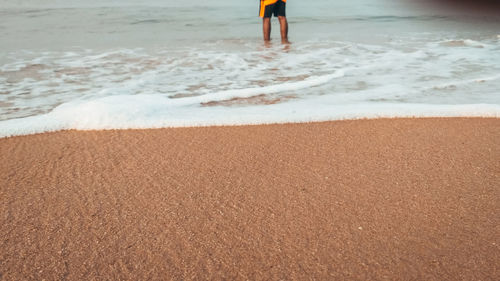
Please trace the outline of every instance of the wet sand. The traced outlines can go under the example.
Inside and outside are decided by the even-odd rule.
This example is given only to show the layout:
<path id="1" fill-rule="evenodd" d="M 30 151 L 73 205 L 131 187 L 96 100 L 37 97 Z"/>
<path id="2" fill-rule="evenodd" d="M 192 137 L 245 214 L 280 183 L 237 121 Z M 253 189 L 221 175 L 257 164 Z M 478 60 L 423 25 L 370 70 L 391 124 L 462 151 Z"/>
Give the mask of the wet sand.
<path id="1" fill-rule="evenodd" d="M 447 119 L 404 119 L 345 121 L 306 124 L 86 132 L 70 131 L 0 139 L 0 280 L 190 280 L 194 279 L 265 280 L 344 280 L 500 280 L 500 119 Z"/>

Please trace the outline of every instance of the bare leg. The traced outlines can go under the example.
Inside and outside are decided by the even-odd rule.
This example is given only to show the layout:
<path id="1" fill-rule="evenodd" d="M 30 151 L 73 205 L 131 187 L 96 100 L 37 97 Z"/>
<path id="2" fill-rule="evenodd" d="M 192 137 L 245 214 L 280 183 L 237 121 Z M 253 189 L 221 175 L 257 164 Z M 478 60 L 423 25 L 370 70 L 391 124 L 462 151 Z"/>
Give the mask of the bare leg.
<path id="1" fill-rule="evenodd" d="M 287 44 L 289 43 L 288 38 L 288 23 L 286 17 L 282 16 L 277 17 L 279 18 L 280 25 L 281 37 L 282 43 Z"/>
<path id="2" fill-rule="evenodd" d="M 272 39 L 270 39 L 271 29 L 271 18 L 263 18 L 263 29 L 264 41 L 268 42 Z"/>

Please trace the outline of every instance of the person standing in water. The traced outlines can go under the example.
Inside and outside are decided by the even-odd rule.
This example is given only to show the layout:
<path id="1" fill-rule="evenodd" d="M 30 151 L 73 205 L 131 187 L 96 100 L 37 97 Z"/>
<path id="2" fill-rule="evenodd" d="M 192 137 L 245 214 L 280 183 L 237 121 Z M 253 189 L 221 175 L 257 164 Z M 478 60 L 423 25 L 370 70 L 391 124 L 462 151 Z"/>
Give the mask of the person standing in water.
<path id="1" fill-rule="evenodd" d="M 274 17 L 278 17 L 280 23 L 281 39 L 282 43 L 289 43 L 288 38 L 288 23 L 286 17 L 286 0 L 260 0 L 260 17 L 263 18 L 263 33 L 265 42 L 269 42 L 271 40 L 270 36 L 271 32 L 271 18 L 274 13 Z"/>

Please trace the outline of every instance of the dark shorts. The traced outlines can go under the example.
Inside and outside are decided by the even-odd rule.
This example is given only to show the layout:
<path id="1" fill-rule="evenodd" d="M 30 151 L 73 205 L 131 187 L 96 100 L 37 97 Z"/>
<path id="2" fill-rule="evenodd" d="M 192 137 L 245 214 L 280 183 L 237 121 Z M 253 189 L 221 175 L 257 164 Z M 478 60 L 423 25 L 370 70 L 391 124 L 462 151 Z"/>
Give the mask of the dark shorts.
<path id="1" fill-rule="evenodd" d="M 278 0 L 276 3 L 272 4 L 264 5 L 262 0 L 261 2 L 260 13 L 260 17 L 265 18 L 270 18 L 274 14 L 275 17 L 281 16 L 286 17 L 286 2 L 281 1 L 283 0 Z"/>

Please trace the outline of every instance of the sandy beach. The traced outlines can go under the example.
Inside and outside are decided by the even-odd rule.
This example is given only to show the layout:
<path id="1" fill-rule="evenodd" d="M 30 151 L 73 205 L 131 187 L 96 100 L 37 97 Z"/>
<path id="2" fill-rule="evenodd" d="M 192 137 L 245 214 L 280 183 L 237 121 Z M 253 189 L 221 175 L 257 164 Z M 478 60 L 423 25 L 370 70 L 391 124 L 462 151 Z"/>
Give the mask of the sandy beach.
<path id="1" fill-rule="evenodd" d="M 0 139 L 0 280 L 313 280 L 499 280 L 500 240 L 500 119 L 476 118 L 424 118 L 345 121 L 303 124 L 109 131 L 68 131 Z"/>

